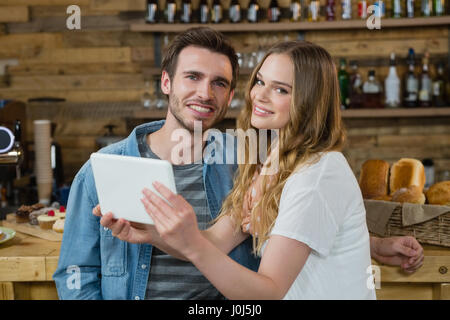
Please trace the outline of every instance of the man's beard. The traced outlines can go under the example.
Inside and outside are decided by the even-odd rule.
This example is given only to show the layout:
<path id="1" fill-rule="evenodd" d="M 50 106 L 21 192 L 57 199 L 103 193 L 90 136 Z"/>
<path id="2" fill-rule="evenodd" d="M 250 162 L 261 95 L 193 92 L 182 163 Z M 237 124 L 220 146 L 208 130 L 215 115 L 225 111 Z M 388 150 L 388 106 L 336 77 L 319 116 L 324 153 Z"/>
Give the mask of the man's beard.
<path id="1" fill-rule="evenodd" d="M 181 126 L 190 132 L 194 133 L 194 122 L 190 123 L 185 119 L 182 119 L 181 112 L 184 107 L 180 100 L 172 91 L 169 94 L 169 102 L 168 107 L 171 113 Z M 219 107 L 215 106 L 215 112 L 220 112 L 215 115 L 214 119 L 208 119 L 212 123 L 207 126 L 202 128 L 204 131 L 211 128 L 211 127 L 219 122 L 223 119 L 225 115 L 227 110 L 226 106 Z M 200 102 L 202 103 L 211 105 L 211 102 Z M 202 121 L 203 126 L 205 121 L 199 119 L 195 121 Z"/>

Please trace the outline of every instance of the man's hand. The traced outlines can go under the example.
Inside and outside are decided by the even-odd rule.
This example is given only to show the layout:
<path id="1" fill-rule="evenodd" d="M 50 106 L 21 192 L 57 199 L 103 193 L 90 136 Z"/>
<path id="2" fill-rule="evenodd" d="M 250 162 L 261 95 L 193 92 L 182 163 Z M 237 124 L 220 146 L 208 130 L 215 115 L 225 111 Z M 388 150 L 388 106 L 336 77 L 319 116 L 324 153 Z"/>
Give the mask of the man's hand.
<path id="1" fill-rule="evenodd" d="M 388 265 L 399 266 L 407 273 L 413 273 L 419 269 L 422 266 L 424 258 L 423 248 L 414 237 L 408 236 L 401 237 L 397 237 L 381 238 L 371 237 L 370 241 L 371 251 L 371 256 L 379 262 Z"/>
<path id="2" fill-rule="evenodd" d="M 98 204 L 93 210 L 93 214 L 96 216 L 101 217 L 100 224 L 105 227 L 111 229 L 112 235 L 117 238 L 124 241 L 132 243 L 152 243 L 152 240 L 157 232 L 153 225 L 142 224 L 138 223 L 130 222 L 121 218 L 117 220 L 113 218 L 113 214 L 109 212 L 103 215 L 102 216 L 101 210 Z"/>

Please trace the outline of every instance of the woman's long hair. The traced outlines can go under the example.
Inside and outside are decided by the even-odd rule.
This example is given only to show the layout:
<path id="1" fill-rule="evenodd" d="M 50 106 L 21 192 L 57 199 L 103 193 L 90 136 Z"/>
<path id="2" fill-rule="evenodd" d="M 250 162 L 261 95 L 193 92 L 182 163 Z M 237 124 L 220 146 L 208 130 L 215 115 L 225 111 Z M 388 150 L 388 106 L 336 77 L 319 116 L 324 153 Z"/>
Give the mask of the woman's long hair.
<path id="1" fill-rule="evenodd" d="M 251 214 L 251 223 L 254 235 L 253 240 L 254 253 L 261 253 L 262 244 L 268 239 L 278 213 L 280 199 L 284 185 L 291 174 L 303 165 L 315 162 L 319 159 L 318 155 L 324 152 L 341 150 L 345 139 L 345 132 L 341 118 L 340 105 L 340 93 L 336 67 L 329 53 L 321 47 L 312 43 L 304 41 L 289 41 L 279 43 L 270 48 L 262 60 L 255 68 L 247 85 L 245 97 L 246 105 L 238 119 L 237 127 L 246 130 L 254 128 L 251 124 L 252 108 L 250 92 L 255 84 L 257 73 L 268 56 L 272 54 L 284 54 L 289 56 L 294 67 L 294 77 L 290 110 L 290 119 L 287 125 L 279 130 L 279 169 L 271 184 L 267 188 L 268 176 L 264 176 L 262 196 L 258 204 L 253 211 L 260 210 L 260 215 Z M 218 219 L 224 215 L 231 215 L 238 231 L 242 221 L 242 212 L 244 197 L 251 185 L 254 174 L 257 169 L 257 164 L 239 164 L 239 169 L 234 181 L 234 186 L 224 202 Z M 249 160 L 248 152 L 249 148 L 248 141 L 246 141 L 245 151 Z"/>

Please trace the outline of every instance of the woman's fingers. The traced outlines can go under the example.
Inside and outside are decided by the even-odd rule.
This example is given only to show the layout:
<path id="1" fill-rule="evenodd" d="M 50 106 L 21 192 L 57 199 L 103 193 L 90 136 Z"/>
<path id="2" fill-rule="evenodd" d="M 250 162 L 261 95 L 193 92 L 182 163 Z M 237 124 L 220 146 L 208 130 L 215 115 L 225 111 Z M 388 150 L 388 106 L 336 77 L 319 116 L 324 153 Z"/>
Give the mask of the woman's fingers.
<path id="1" fill-rule="evenodd" d="M 176 212 L 173 207 L 166 203 L 167 202 L 147 188 L 144 188 L 143 191 L 142 191 L 145 197 L 144 198 L 160 211 L 162 213 L 169 217 L 170 216 L 172 216 L 176 214 Z"/>
<path id="2" fill-rule="evenodd" d="M 166 215 L 165 215 L 149 201 L 148 201 L 147 197 L 140 200 L 143 204 L 147 212 L 150 216 L 154 222 L 158 232 L 161 233 L 161 231 L 166 230 L 170 224 L 170 221 Z"/>
<path id="3" fill-rule="evenodd" d="M 93 208 L 92 213 L 96 216 L 100 217 L 102 216 L 100 206 L 99 204 Z"/>

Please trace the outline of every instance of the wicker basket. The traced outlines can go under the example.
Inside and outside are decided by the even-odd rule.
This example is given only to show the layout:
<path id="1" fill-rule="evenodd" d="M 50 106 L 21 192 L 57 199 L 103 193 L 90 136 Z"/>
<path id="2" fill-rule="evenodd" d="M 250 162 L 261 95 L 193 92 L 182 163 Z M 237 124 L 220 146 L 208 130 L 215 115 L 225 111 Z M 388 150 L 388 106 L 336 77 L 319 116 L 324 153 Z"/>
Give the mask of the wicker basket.
<path id="1" fill-rule="evenodd" d="M 399 206 L 395 208 L 390 217 L 386 229 L 386 236 L 404 236 L 406 235 L 415 237 L 420 243 L 450 247 L 450 211 L 440 215 L 437 217 L 427 221 L 409 226 L 402 226 L 402 207 Z"/>

